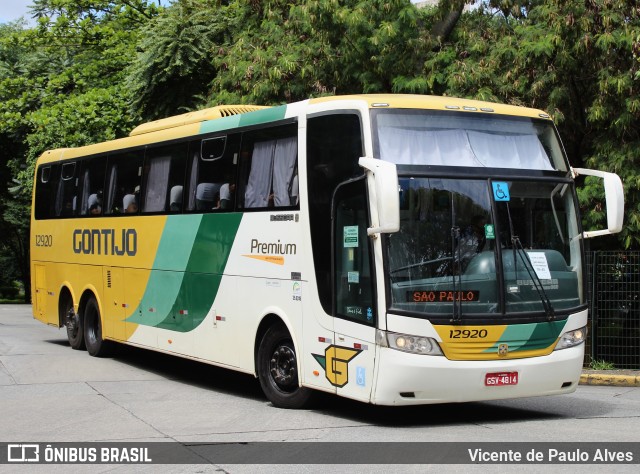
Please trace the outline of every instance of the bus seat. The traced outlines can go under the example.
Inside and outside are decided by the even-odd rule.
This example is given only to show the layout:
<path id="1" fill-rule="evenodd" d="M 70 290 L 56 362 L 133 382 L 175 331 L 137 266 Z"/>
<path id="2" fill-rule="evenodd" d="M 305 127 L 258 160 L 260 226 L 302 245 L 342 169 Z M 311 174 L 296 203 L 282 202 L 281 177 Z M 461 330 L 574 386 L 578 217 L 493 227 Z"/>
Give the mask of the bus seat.
<path id="1" fill-rule="evenodd" d="M 123 212 L 126 213 L 136 213 L 137 211 L 137 207 L 136 196 L 133 194 L 126 194 L 123 199 Z"/>
<path id="2" fill-rule="evenodd" d="M 101 213 L 101 203 L 99 198 L 97 194 L 91 194 L 88 196 L 88 200 L 87 205 L 89 214 L 95 215 Z"/>
<path id="3" fill-rule="evenodd" d="M 183 191 L 183 185 L 176 185 L 171 188 L 170 193 L 170 212 L 178 212 L 182 209 Z"/>
<path id="4" fill-rule="evenodd" d="M 216 193 L 220 187 L 213 183 L 198 183 L 196 190 L 196 210 L 209 210 L 213 209 L 215 202 Z"/>

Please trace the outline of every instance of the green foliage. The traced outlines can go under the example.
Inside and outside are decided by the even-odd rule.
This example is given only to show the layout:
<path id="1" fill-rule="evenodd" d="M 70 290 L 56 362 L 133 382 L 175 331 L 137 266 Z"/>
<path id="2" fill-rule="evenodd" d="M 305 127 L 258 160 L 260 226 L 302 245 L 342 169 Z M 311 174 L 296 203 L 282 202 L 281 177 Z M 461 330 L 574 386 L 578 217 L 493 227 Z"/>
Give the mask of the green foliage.
<path id="1" fill-rule="evenodd" d="M 126 114 L 129 102 L 125 87 L 121 84 L 103 88 L 93 88 L 82 94 L 72 95 L 66 100 L 55 103 L 48 107 L 44 107 L 29 114 L 29 123 L 33 131 L 27 135 L 26 140 L 28 147 L 26 168 L 18 172 L 18 177 L 21 182 L 30 182 L 34 174 L 34 166 L 37 158 L 44 150 L 66 147 L 75 147 L 113 139 L 124 136 L 133 128 L 135 124 L 131 117 Z"/>
<path id="2" fill-rule="evenodd" d="M 25 30 L 24 22 L 0 26 L 0 101 L 3 105 L 0 115 L 0 201 L 0 261 L 8 278 L 21 279 L 27 299 L 30 295 L 28 259 L 29 241 L 29 209 L 35 160 L 45 149 L 82 145 L 125 135 L 139 119 L 129 114 L 130 92 L 124 85 L 125 70 L 133 55 L 140 27 L 157 13 L 156 5 L 146 0 L 34 0 L 33 12 L 39 17 L 37 27 Z"/>
<path id="3" fill-rule="evenodd" d="M 395 76 L 415 74 L 419 71 L 421 51 L 430 40 L 422 35 L 419 20 L 421 15 L 408 0 L 362 1 L 339 2 L 326 0 L 301 2 L 273 1 L 264 3 L 239 1 L 240 28 L 234 35 L 233 42 L 220 49 L 213 60 L 218 72 L 212 83 L 211 103 L 228 102 L 250 102 L 264 104 L 295 101 L 321 95 L 372 92 L 392 92 Z"/>
<path id="4" fill-rule="evenodd" d="M 464 16 L 455 30 L 450 43 L 425 61 L 424 75 L 433 92 L 537 107 L 546 110 L 554 116 L 572 165 L 589 167 L 618 173 L 625 184 L 627 210 L 624 230 L 619 237 L 624 247 L 637 247 L 640 243 L 638 176 L 636 163 L 640 160 L 640 93 L 638 80 L 640 41 L 640 11 L 634 3 L 621 0 L 569 0 L 561 2 L 538 0 L 515 8 L 508 2 L 490 2 L 476 11 Z M 579 195 L 587 227 L 605 228 L 603 197 L 589 180 Z"/>
<path id="5" fill-rule="evenodd" d="M 207 94 L 210 81 L 215 77 L 216 69 L 213 65 L 211 59 L 222 45 L 231 41 L 230 31 L 236 27 L 237 5 L 228 6 L 217 0 L 178 0 L 169 8 L 147 23 L 141 32 L 136 58 L 128 70 L 127 85 L 132 94 L 132 110 L 147 120 L 157 119 L 193 109 L 203 105 L 203 96 Z"/>
<path id="6" fill-rule="evenodd" d="M 131 96 L 125 85 L 125 70 L 133 55 L 140 28 L 157 13 L 156 5 L 144 0 L 34 0 L 33 12 L 38 16 L 38 27 L 28 30 L 15 28 L 5 36 L 2 44 L 7 52 L 0 57 L 6 65 L 0 74 L 0 95 L 4 108 L 0 133 L 10 137 L 14 144 L 6 162 L 20 182 L 22 194 L 30 195 L 33 169 L 36 157 L 50 147 L 77 146 L 125 135 L 139 119 L 128 113 Z"/>
<path id="7" fill-rule="evenodd" d="M 603 360 L 592 360 L 590 364 L 589 363 L 589 368 L 593 370 L 614 370 L 615 368 L 614 364 L 610 362 Z"/>

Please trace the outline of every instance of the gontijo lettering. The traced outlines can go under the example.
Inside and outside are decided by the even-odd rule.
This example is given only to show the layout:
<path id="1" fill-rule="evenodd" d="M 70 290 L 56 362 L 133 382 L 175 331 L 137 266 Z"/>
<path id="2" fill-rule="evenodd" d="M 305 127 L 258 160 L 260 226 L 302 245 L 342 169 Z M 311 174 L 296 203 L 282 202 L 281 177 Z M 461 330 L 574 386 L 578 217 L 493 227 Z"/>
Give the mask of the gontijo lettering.
<path id="1" fill-rule="evenodd" d="M 122 229 L 119 233 L 114 229 L 75 229 L 73 232 L 73 252 L 79 254 L 130 256 L 135 256 L 137 252 L 137 234 L 135 229 Z"/>

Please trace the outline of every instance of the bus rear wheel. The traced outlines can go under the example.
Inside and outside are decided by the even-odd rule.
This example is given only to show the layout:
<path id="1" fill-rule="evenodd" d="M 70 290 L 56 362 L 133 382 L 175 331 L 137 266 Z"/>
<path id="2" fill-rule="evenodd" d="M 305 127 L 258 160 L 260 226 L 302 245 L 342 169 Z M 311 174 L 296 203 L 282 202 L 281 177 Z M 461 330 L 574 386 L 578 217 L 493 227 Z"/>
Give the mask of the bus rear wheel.
<path id="1" fill-rule="evenodd" d="M 266 332 L 260 343 L 258 354 L 258 376 L 263 391 L 274 406 L 281 408 L 303 408 L 309 404 L 313 394 L 312 390 L 299 386 L 297 358 L 293 342 L 286 328 L 282 326 L 272 326 Z"/>
<path id="2" fill-rule="evenodd" d="M 85 349 L 84 334 L 84 330 L 81 317 L 74 310 L 72 298 L 67 297 L 61 305 L 61 311 L 64 319 L 64 323 L 66 328 L 68 340 L 72 349 L 79 350 Z"/>
<path id="3" fill-rule="evenodd" d="M 90 355 L 96 357 L 107 357 L 111 352 L 113 343 L 102 338 L 102 325 L 99 308 L 97 302 L 93 296 L 86 303 L 84 309 L 84 337 L 87 350 Z"/>

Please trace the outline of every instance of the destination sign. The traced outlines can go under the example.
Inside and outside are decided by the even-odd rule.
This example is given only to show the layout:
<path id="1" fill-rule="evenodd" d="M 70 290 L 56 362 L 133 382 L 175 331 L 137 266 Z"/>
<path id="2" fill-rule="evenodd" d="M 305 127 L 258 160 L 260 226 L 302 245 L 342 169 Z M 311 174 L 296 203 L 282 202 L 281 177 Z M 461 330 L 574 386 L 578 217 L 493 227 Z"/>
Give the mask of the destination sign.
<path id="1" fill-rule="evenodd" d="M 407 302 L 420 303 L 438 303 L 460 301 L 464 302 L 479 301 L 479 290 L 415 290 L 406 292 Z"/>

